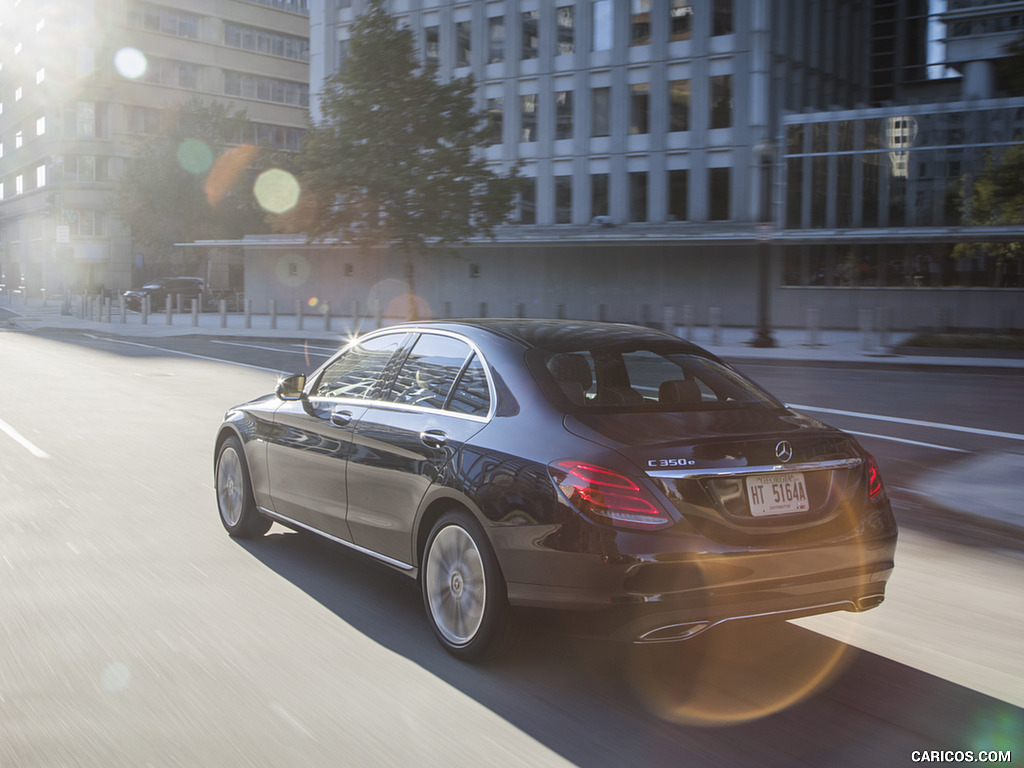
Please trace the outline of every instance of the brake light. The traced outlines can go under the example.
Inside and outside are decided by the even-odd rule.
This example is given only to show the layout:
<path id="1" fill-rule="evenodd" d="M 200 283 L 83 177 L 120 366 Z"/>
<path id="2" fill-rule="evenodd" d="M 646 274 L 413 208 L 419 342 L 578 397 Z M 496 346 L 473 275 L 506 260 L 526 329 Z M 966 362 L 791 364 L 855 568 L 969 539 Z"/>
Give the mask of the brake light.
<path id="1" fill-rule="evenodd" d="M 876 503 L 884 497 L 885 491 L 878 465 L 874 457 L 869 456 L 867 463 L 868 497 L 870 501 Z"/>
<path id="2" fill-rule="evenodd" d="M 550 476 L 569 502 L 577 511 L 599 521 L 626 528 L 652 530 L 669 526 L 673 522 L 666 512 L 660 508 L 648 492 L 624 475 L 596 465 L 570 460 L 552 462 L 548 467 Z"/>

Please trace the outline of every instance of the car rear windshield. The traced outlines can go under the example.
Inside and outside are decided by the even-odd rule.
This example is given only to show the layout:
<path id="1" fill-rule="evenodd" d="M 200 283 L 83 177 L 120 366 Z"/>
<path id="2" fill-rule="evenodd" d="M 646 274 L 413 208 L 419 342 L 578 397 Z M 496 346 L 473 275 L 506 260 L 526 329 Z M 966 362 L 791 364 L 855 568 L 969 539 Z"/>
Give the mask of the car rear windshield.
<path id="1" fill-rule="evenodd" d="M 664 346 L 653 345 L 604 347 L 553 351 L 536 349 L 529 355 L 529 366 L 552 403 L 569 411 L 582 410 L 589 412 L 630 412 L 702 410 L 748 407 L 782 408 L 778 401 L 739 374 L 714 359 L 668 344 Z"/>

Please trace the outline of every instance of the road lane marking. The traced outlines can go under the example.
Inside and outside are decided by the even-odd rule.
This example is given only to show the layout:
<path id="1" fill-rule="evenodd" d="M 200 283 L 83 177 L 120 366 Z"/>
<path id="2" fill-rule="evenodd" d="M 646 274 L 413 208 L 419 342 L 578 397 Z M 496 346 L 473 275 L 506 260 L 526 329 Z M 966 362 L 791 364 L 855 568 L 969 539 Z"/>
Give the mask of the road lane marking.
<path id="1" fill-rule="evenodd" d="M 21 445 L 33 455 L 42 459 L 50 459 L 48 454 L 19 433 L 16 429 L 1 419 L 0 420 L 0 431 L 4 432 L 16 442 Z"/>
<path id="2" fill-rule="evenodd" d="M 984 436 L 996 437 L 1013 440 L 1024 441 L 1024 435 L 1020 434 L 975 428 L 925 421 L 886 416 L 796 404 L 787 404 L 788 407 L 798 410 L 804 410 L 865 419 L 882 421 L 906 425 L 966 433 Z"/>
<path id="3" fill-rule="evenodd" d="M 227 345 L 237 346 L 245 348 L 256 349 L 281 353 L 296 354 L 310 354 L 321 357 L 330 357 L 330 354 L 323 354 L 314 352 L 308 353 L 304 351 L 275 348 L 251 344 L 245 344 L 243 343 L 213 340 L 212 343 Z"/>
<path id="4" fill-rule="evenodd" d="M 877 434 L 852 431 L 850 430 L 842 430 L 847 434 L 863 437 L 873 438 L 925 447 L 954 452 L 967 453 L 971 453 L 968 450 L 936 444 Z"/>
<path id="5" fill-rule="evenodd" d="M 218 358 L 211 357 L 170 349 L 163 348 L 158 346 L 145 344 L 117 339 L 101 339 L 106 341 L 144 348 L 209 361 L 228 364 L 272 373 L 279 375 L 285 375 L 284 371 Z"/>

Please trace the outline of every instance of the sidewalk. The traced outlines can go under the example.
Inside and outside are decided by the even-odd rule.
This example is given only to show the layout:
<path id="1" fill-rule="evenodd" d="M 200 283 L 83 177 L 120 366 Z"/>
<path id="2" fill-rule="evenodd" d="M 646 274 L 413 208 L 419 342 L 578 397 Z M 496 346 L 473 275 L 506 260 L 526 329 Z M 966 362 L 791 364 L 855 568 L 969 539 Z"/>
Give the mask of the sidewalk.
<path id="1" fill-rule="evenodd" d="M 123 320 L 115 307 L 110 322 L 61 314 L 60 302 L 51 301 L 44 307 L 39 299 L 12 305 L 0 299 L 0 326 L 25 331 L 67 331 L 134 339 L 203 336 L 262 339 L 314 340 L 342 345 L 351 333 L 352 318 L 335 316 L 329 320 L 312 310 L 302 318 L 300 329 L 296 315 L 279 315 L 274 323 L 269 315 L 251 315 L 248 321 L 240 314 L 227 315 L 224 322 L 218 312 L 173 315 L 169 324 L 165 313 L 152 314 L 144 324 L 140 313 L 128 312 Z M 913 492 L 922 506 L 934 510 L 952 524 L 973 526 L 1000 537 L 1009 546 L 1024 548 L 1024 452 L 990 452 L 967 455 L 940 470 L 928 470 L 919 480 L 919 489 Z M 909 368 L 930 367 L 1024 371 L 1024 358 L 900 355 L 893 346 L 881 347 L 876 333 L 866 336 L 858 331 L 819 331 L 812 346 L 809 331 L 788 329 L 772 330 L 778 346 L 766 350 L 750 346 L 753 329 L 724 328 L 713 334 L 710 328 L 696 327 L 691 340 L 730 362 L 758 361 L 779 364 L 845 364 L 860 367 L 882 365 Z M 375 317 L 361 318 L 359 328 L 365 332 L 376 327 Z M 893 332 L 887 340 L 889 345 L 897 345 L 911 334 Z M 679 327 L 676 334 L 686 336 L 686 328 Z"/>

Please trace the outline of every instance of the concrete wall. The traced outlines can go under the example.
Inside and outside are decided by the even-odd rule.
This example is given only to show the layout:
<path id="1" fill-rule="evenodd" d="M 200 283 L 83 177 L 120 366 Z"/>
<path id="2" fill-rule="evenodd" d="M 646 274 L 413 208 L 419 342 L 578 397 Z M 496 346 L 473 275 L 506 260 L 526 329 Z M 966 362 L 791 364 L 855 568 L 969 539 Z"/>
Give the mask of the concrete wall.
<path id="1" fill-rule="evenodd" d="M 758 321 L 758 251 L 750 246 L 585 245 L 536 247 L 496 245 L 452 249 L 412 259 L 386 249 L 363 250 L 310 246 L 283 247 L 246 246 L 245 292 L 257 313 L 269 312 L 269 299 L 276 299 L 279 314 L 293 314 L 298 300 L 308 315 L 320 314 L 328 302 L 334 315 L 349 315 L 356 301 L 361 315 L 373 314 L 378 300 L 384 317 L 406 318 L 410 305 L 407 295 L 411 284 L 416 294 L 419 317 L 499 316 L 558 317 L 661 324 L 667 307 L 681 325 L 688 307 L 697 325 L 708 325 L 712 308 L 718 308 L 724 326 L 753 327 Z M 771 321 L 774 327 L 805 328 L 809 309 L 818 309 L 821 328 L 858 329 L 864 310 L 884 310 L 891 331 L 941 327 L 1000 329 L 1024 329 L 1024 304 L 1021 289 L 973 288 L 779 287 L 777 268 L 772 270 Z"/>

